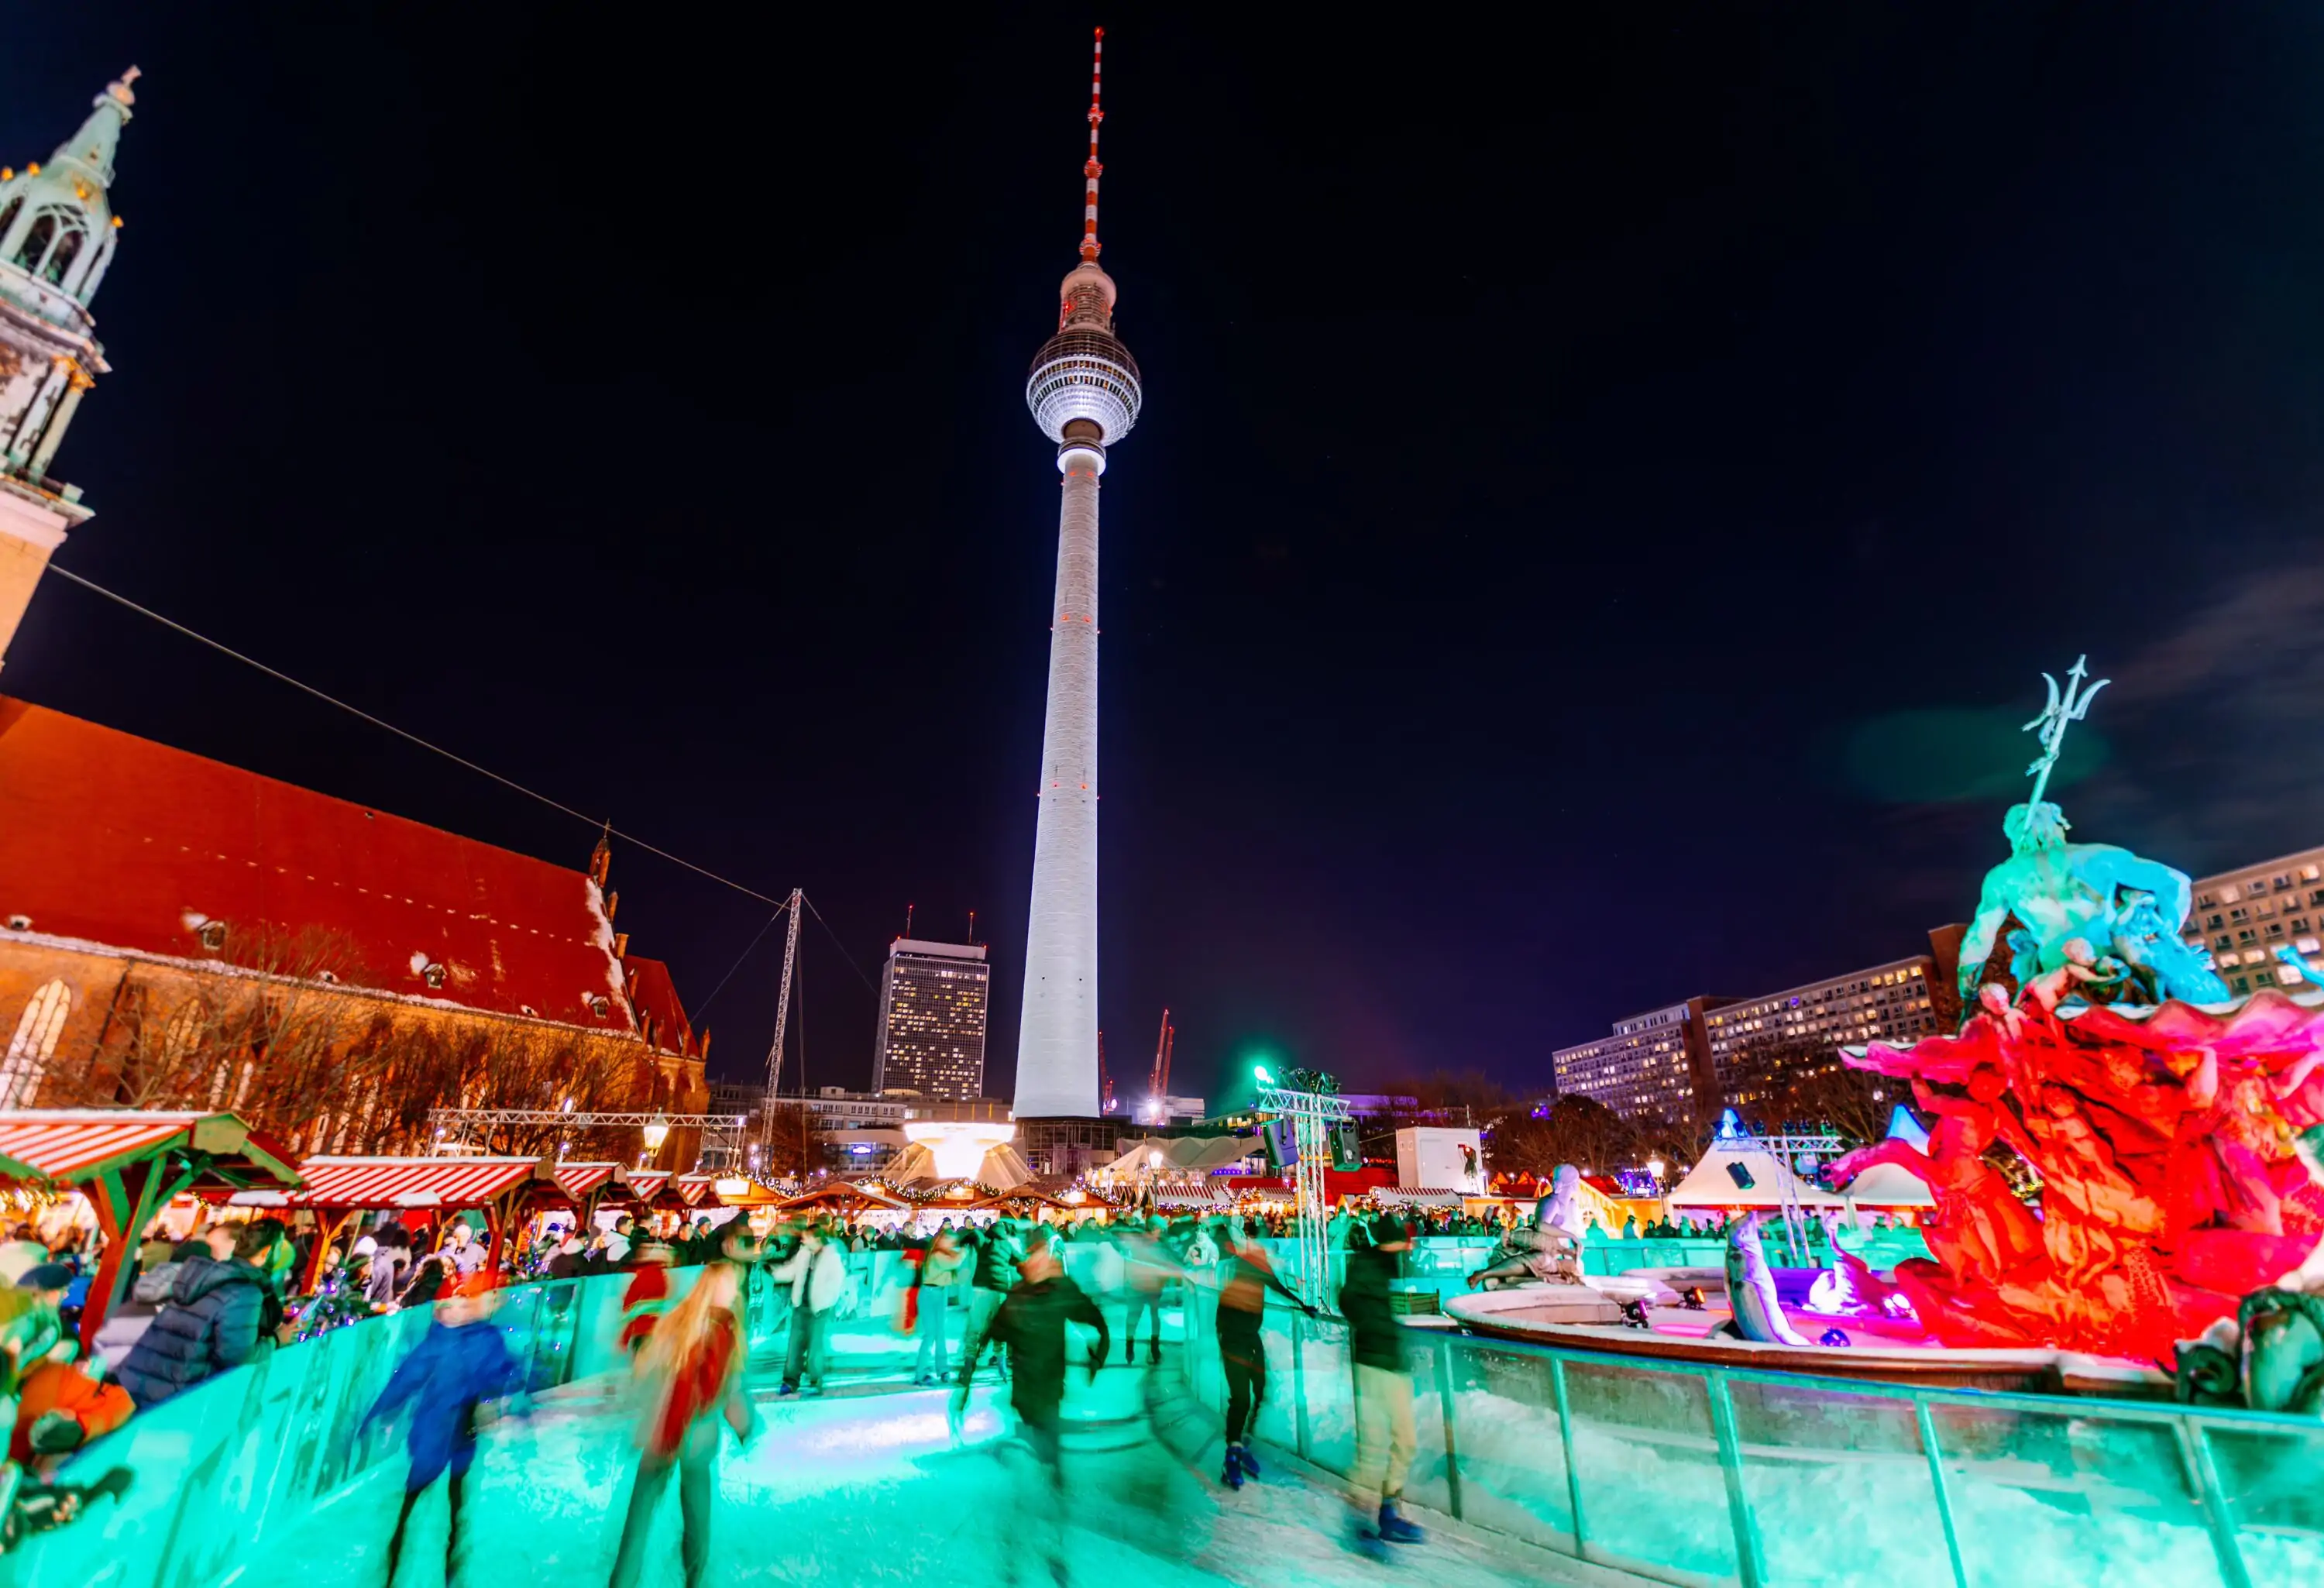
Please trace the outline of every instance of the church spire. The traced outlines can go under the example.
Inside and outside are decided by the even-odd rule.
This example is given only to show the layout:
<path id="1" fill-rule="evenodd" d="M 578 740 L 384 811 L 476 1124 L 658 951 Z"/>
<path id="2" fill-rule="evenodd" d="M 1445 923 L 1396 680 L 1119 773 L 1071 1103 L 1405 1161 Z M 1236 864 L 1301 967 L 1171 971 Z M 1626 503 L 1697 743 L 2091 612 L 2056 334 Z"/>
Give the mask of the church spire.
<path id="1" fill-rule="evenodd" d="M 91 112 L 77 133 L 54 151 L 52 165 L 75 167 L 100 187 L 109 188 L 115 177 L 114 162 L 122 127 L 132 118 L 134 96 L 132 85 L 143 73 L 134 65 L 93 99 Z"/>

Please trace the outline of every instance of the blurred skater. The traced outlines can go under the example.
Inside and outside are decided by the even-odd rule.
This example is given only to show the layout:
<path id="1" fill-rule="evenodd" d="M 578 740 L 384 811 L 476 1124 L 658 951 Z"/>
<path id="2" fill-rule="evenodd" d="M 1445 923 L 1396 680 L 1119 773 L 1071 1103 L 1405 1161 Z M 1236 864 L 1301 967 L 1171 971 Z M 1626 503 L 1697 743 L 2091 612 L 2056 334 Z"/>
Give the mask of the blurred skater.
<path id="1" fill-rule="evenodd" d="M 641 1405 L 636 1433 L 641 1456 L 610 1580 L 610 1588 L 633 1588 L 639 1580 L 653 1516 L 675 1468 L 678 1476 L 684 1578 L 687 1588 L 701 1588 L 707 1556 L 713 1465 L 722 1442 L 722 1419 L 746 1444 L 757 1432 L 757 1420 L 742 1384 L 741 1334 L 734 1311 L 738 1275 L 731 1263 L 715 1262 L 705 1269 L 687 1295 L 667 1309 L 650 1331 L 634 1361 L 632 1386 Z"/>
<path id="2" fill-rule="evenodd" d="M 1384 1543 L 1420 1543 L 1423 1530 L 1399 1515 L 1401 1491 L 1416 1449 L 1413 1390 L 1406 1360 L 1406 1334 L 1390 1300 L 1399 1257 L 1410 1245 L 1409 1233 L 1392 1214 L 1381 1214 L 1372 1223 L 1372 1245 L 1350 1252 L 1339 1305 L 1350 1328 L 1351 1355 L 1355 1365 L 1358 1439 L 1350 1490 L 1358 1508 L 1353 1531 L 1360 1548 L 1378 1554 Z M 1374 1496 L 1377 1500 L 1376 1526 L 1365 1525 Z"/>
<path id="3" fill-rule="evenodd" d="M 1016 1236 L 1014 1221 L 1004 1216 L 994 1221 L 977 1242 L 971 1278 L 969 1315 L 959 1379 L 964 1393 L 979 1368 L 986 1343 L 991 1338 L 992 1321 L 1018 1279 L 1018 1263 L 1024 1251 Z M 1005 1380 L 1010 1372 L 1005 1355 L 998 1365 L 1001 1377 Z"/>
<path id="4" fill-rule="evenodd" d="M 913 1333 L 918 1341 L 914 1382 L 920 1387 L 942 1384 L 949 1374 L 949 1301 L 964 1260 L 948 1229 L 939 1229 L 932 1238 L 918 1264 L 913 1293 Z"/>
<path id="5" fill-rule="evenodd" d="M 447 1476 L 447 1582 L 453 1578 L 460 1537 L 460 1516 L 466 1476 L 475 1460 L 478 1419 L 486 1403 L 518 1392 L 522 1384 L 520 1362 L 492 1319 L 498 1303 L 497 1277 L 487 1269 L 461 1278 L 434 1303 L 435 1316 L 418 1346 L 404 1359 L 364 1420 L 364 1426 L 408 1407 L 410 1465 L 400 1514 L 388 1545 L 386 1583 L 392 1585 L 406 1531 L 417 1501 L 440 1474 Z"/>
<path id="6" fill-rule="evenodd" d="M 1017 1433 L 1040 1472 L 1045 1491 L 1033 1497 L 1028 1514 L 1039 1519 L 1032 1533 L 1057 1583 L 1065 1581 L 1061 1534 L 1065 1499 L 1060 1456 L 1061 1410 L 1066 1368 L 1066 1323 L 1081 1324 L 1093 1329 L 1098 1338 L 1086 1367 L 1093 1381 L 1110 1352 L 1110 1333 L 1102 1311 L 1065 1272 L 1048 1242 L 1038 1240 L 1023 1254 L 1020 1279 L 994 1315 L 991 1334 L 1009 1350 L 1011 1364 L 1010 1403 L 1017 1418 Z"/>
<path id="7" fill-rule="evenodd" d="M 1141 1319 L 1148 1324 L 1150 1363 L 1160 1364 L 1161 1305 L 1165 1283 L 1175 1268 L 1159 1245 L 1157 1222 L 1143 1225 L 1133 1220 L 1118 1239 L 1123 1265 L 1123 1288 L 1128 1298 L 1124 1333 L 1125 1362 L 1135 1365 L 1137 1337 Z"/>
<path id="8" fill-rule="evenodd" d="M 827 1351 L 827 1325 L 849 1282 L 846 1258 L 827 1221 L 819 1219 L 802 1231 L 798 1245 L 789 1257 L 768 1269 L 770 1279 L 790 1285 L 789 1334 L 780 1396 L 799 1392 L 803 1380 L 809 1395 L 823 1392 Z"/>
<path id="9" fill-rule="evenodd" d="M 1266 1361 L 1259 1336 L 1268 1288 L 1274 1290 L 1313 1316 L 1315 1310 L 1283 1284 L 1260 1241 L 1261 1223 L 1252 1217 L 1238 1227 L 1231 1219 L 1225 1228 L 1231 1253 L 1223 1265 L 1215 1325 L 1228 1395 L 1224 1428 L 1225 1450 L 1222 1480 L 1230 1488 L 1240 1488 L 1245 1478 L 1260 1475 L 1248 1447 L 1249 1436 L 1266 1395 Z"/>

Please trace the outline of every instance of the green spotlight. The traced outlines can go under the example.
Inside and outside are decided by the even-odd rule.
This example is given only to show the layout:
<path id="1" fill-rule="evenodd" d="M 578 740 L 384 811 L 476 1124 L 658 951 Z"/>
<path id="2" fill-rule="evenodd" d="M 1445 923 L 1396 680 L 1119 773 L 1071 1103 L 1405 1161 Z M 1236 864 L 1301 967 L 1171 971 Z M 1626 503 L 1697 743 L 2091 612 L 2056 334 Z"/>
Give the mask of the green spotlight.
<path id="1" fill-rule="evenodd" d="M 1253 1075 L 1259 1083 L 1266 1085 L 1274 1085 L 1274 1079 L 1266 1066 L 1261 1063 L 1253 1066 Z"/>

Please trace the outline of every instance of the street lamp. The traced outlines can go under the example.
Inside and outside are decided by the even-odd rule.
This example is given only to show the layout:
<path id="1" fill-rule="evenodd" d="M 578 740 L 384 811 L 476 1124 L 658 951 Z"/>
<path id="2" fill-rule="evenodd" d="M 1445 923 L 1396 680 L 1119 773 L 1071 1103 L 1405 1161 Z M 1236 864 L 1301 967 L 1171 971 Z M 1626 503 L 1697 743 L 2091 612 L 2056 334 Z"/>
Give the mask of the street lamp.
<path id="1" fill-rule="evenodd" d="M 649 1155 L 658 1153 L 669 1135 L 670 1126 L 667 1117 L 658 1113 L 642 1129 L 642 1137 Z"/>
<path id="2" fill-rule="evenodd" d="M 1650 1158 L 1646 1165 L 1649 1173 L 1659 1186 L 1667 1166 L 1665 1160 L 1659 1157 Z"/>

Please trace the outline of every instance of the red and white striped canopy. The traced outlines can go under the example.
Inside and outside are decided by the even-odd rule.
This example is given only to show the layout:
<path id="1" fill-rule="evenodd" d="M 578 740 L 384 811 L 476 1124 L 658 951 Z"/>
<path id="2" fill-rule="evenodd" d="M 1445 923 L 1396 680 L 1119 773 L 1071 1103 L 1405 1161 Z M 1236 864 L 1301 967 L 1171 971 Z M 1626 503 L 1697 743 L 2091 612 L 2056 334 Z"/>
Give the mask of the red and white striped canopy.
<path id="1" fill-rule="evenodd" d="M 689 1205 L 698 1205 L 714 1195 L 715 1182 L 720 1177 L 710 1174 L 684 1174 L 672 1177 L 669 1183 Z"/>
<path id="2" fill-rule="evenodd" d="M 328 1156 L 308 1159 L 301 1166 L 305 1185 L 288 1198 L 294 1205 L 342 1209 L 383 1209 L 400 1207 L 441 1207 L 451 1211 L 486 1204 L 540 1175 L 546 1162 L 537 1158 L 394 1158 Z"/>
<path id="3" fill-rule="evenodd" d="M 632 1169 L 625 1172 L 625 1180 L 632 1191 L 641 1198 L 650 1198 L 658 1195 L 672 1177 L 671 1171 L 650 1169 Z"/>
<path id="4" fill-rule="evenodd" d="M 620 1166 L 614 1162 L 570 1162 L 558 1164 L 552 1175 L 558 1186 L 577 1203 L 603 1188 L 613 1179 Z"/>
<path id="5" fill-rule="evenodd" d="M 295 1177 L 288 1161 L 232 1114 L 122 1110 L 0 1110 L 0 1174 L 62 1185 L 75 1182 L 151 1155 L 181 1139 L 203 1152 L 247 1157 L 252 1167 L 287 1184 Z"/>

